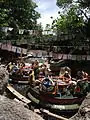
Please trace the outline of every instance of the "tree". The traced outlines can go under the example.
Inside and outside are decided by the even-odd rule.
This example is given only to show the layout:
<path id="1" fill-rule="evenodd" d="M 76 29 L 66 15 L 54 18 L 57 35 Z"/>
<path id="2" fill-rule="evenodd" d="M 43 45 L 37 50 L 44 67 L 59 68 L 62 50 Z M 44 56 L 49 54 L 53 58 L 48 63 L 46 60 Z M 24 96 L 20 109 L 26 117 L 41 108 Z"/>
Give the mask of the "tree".
<path id="1" fill-rule="evenodd" d="M 55 27 L 57 27 L 58 34 L 60 37 L 60 33 L 66 33 L 64 32 L 71 34 L 72 36 L 72 41 L 70 41 L 74 44 L 72 45 L 77 45 L 78 43 L 78 45 L 86 39 L 86 32 L 85 34 L 86 26 L 87 22 L 89 19 L 86 12 L 85 13 L 85 8 L 87 7 L 83 7 L 81 4 L 81 0 L 57 0 L 57 4 L 59 8 L 63 10 L 63 12 L 62 13 L 58 12 L 59 13 L 59 17 L 54 24 Z M 88 7 L 87 12 L 89 9 Z M 61 38 L 59 37 L 58 37 L 59 39 Z"/>
<path id="2" fill-rule="evenodd" d="M 87 8 L 87 6 L 90 10 L 90 1 L 88 0 L 79 0 L 79 2 L 82 7 Z"/>
<path id="3" fill-rule="evenodd" d="M 31 0 L 1 0 L 0 3 L 0 15 L 1 13 L 0 20 L 0 27 L 9 27 L 14 28 L 12 32 L 13 36 L 12 37 L 18 36 L 18 33 L 19 29 L 35 29 L 35 28 L 37 25 L 37 20 L 40 16 L 40 14 L 36 11 L 35 10 L 36 6 L 37 7 L 36 3 Z M 17 37 L 16 38 L 17 40 Z"/>
<path id="4" fill-rule="evenodd" d="M 36 31 L 37 29 L 35 36 L 34 34 L 35 42 L 35 43 L 39 43 L 38 44 L 44 41 L 41 40 L 42 36 L 43 28 L 41 23 L 39 23 L 38 25 L 37 23 Z"/>
<path id="5" fill-rule="evenodd" d="M 90 13 L 90 1 L 88 0 L 57 0 L 57 5 L 58 7 L 63 9 L 65 13 L 65 10 L 69 11 L 67 10 L 69 10 L 74 6 L 75 6 L 79 14 L 79 15 L 84 16 L 88 21 L 89 17 L 88 19 L 88 13 Z"/>
<path id="6" fill-rule="evenodd" d="M 33 2 L 31 1 L 33 0 L 23 0 L 23 2 L 20 2 L 20 0 L 13 0 L 15 1 L 11 0 L 5 0 L 0 4 L 1 6 L 2 11 L 4 9 L 6 9 L 8 17 L 9 17 L 9 18 L 8 22 L 7 20 L 9 27 L 18 27 L 22 29 L 30 29 L 35 26 L 36 22 L 36 20 L 40 17 L 39 13 L 35 11 L 35 8 L 38 6 Z"/>

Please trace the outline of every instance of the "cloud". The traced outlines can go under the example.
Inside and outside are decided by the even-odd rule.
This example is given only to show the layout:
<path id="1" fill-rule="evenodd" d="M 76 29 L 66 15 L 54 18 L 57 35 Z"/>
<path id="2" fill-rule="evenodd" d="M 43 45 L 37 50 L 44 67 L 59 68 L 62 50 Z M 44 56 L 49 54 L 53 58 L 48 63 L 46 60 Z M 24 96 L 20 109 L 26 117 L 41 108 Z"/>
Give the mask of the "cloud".
<path id="1" fill-rule="evenodd" d="M 40 21 L 45 29 L 45 25 L 47 24 L 51 24 L 53 20 L 50 18 L 52 15 L 53 19 L 57 18 L 59 9 L 56 5 L 56 0 L 34 0 L 38 6 L 36 9 L 41 15 L 41 17 L 42 18 L 38 19 L 38 23 L 40 23 Z"/>

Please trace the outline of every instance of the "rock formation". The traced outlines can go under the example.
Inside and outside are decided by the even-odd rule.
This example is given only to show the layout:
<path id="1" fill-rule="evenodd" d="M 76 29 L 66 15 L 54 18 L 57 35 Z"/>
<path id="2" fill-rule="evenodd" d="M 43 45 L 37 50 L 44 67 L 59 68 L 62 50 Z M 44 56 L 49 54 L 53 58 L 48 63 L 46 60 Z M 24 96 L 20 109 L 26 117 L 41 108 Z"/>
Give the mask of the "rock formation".
<path id="1" fill-rule="evenodd" d="M 43 118 L 42 118 L 38 115 L 30 110 L 29 110 L 26 108 L 21 104 L 20 103 L 13 100 L 11 100 L 5 97 L 6 96 L 1 96 L 0 94 L 0 120 L 43 120 Z"/>
<path id="2" fill-rule="evenodd" d="M 76 114 L 71 118 L 69 119 L 72 120 L 90 120 L 90 92 L 86 97 L 84 101 L 82 103 L 79 109 L 77 114 Z"/>
<path id="3" fill-rule="evenodd" d="M 9 78 L 8 73 L 5 68 L 6 67 L 0 66 L 0 95 L 1 93 L 0 98 L 0 120 L 43 120 L 43 118 L 42 118 L 38 115 L 32 111 L 24 107 L 24 105 L 19 102 L 17 102 L 4 96 L 4 95 L 8 96 L 7 95 L 3 93 L 6 93 L 6 88 L 7 82 Z"/>
<path id="4" fill-rule="evenodd" d="M 8 72 L 7 72 L 5 67 L 1 65 L 0 68 L 0 94 L 3 95 L 5 91 L 6 85 L 9 78 Z"/>

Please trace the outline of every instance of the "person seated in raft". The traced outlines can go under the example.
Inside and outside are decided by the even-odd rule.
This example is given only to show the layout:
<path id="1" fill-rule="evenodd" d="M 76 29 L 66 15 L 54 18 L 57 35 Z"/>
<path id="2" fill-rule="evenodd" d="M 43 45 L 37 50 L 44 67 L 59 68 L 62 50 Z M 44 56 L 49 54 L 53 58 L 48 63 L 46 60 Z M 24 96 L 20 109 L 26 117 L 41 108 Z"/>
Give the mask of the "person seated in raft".
<path id="1" fill-rule="evenodd" d="M 19 69 L 15 63 L 13 63 L 11 74 L 12 72 L 13 75 L 17 74 L 18 69 Z"/>
<path id="2" fill-rule="evenodd" d="M 71 69 L 69 67 L 65 66 L 66 67 L 61 67 L 60 70 L 59 76 L 61 76 L 65 74 L 65 71 L 69 71 L 68 72 L 71 76 Z"/>
<path id="3" fill-rule="evenodd" d="M 43 64 L 42 69 L 43 67 L 43 72 L 45 77 L 48 77 L 49 75 L 49 68 L 48 70 L 47 65 Z"/>
<path id="4" fill-rule="evenodd" d="M 23 67 L 25 67 L 24 61 L 23 63 L 22 61 L 19 65 L 19 67 L 17 71 L 16 72 L 18 75 L 23 76 L 23 71 L 24 71 Z"/>
<path id="5" fill-rule="evenodd" d="M 67 82 L 71 81 L 71 76 L 68 71 L 65 71 L 65 74 L 63 76 L 63 82 Z"/>
<path id="6" fill-rule="evenodd" d="M 44 77 L 48 77 L 52 74 L 50 73 L 51 71 L 47 66 L 46 64 L 42 64 L 39 68 L 40 72 L 42 72 Z"/>
<path id="7" fill-rule="evenodd" d="M 88 73 L 84 72 L 84 78 L 88 79 Z"/>
<path id="8" fill-rule="evenodd" d="M 69 83 L 75 85 L 78 83 L 76 81 L 72 79 L 71 74 L 71 69 L 70 68 L 66 66 L 66 67 L 61 68 L 60 73 L 60 74 L 59 78 L 64 82 Z"/>
<path id="9" fill-rule="evenodd" d="M 35 82 L 35 78 L 34 71 L 33 69 L 30 69 L 29 74 L 29 78 L 30 86 L 34 86 Z"/>
<path id="10" fill-rule="evenodd" d="M 77 80 L 80 79 L 85 80 L 83 79 L 88 79 L 88 74 L 86 72 L 82 71 L 78 71 L 77 74 L 76 80 L 77 78 Z"/>
<path id="11" fill-rule="evenodd" d="M 75 85 L 77 84 L 77 82 L 72 80 L 70 73 L 67 71 L 65 71 L 64 78 L 63 77 L 63 82 L 64 82 Z"/>
<path id="12" fill-rule="evenodd" d="M 64 77 L 69 78 L 67 79 L 71 79 L 71 76 L 68 71 L 65 71 Z"/>
<path id="13" fill-rule="evenodd" d="M 35 79 L 38 79 L 39 69 L 39 61 L 37 60 L 35 60 L 32 65 L 32 69 L 34 70 Z"/>
<path id="14" fill-rule="evenodd" d="M 45 76 L 44 74 L 43 63 L 39 63 L 39 72 L 38 77 L 41 82 L 42 80 Z"/>
<path id="15" fill-rule="evenodd" d="M 11 61 L 7 66 L 8 73 L 9 72 L 11 72 L 13 67 L 13 63 Z"/>
<path id="16" fill-rule="evenodd" d="M 45 77 L 40 85 L 40 91 L 47 92 L 51 92 L 52 93 L 54 89 L 55 84 L 52 79 L 48 78 L 50 77 Z"/>
<path id="17" fill-rule="evenodd" d="M 61 68 L 60 71 L 59 77 L 63 82 L 65 78 L 70 79 L 71 79 L 71 69 L 70 68 L 66 66 L 66 67 Z"/>

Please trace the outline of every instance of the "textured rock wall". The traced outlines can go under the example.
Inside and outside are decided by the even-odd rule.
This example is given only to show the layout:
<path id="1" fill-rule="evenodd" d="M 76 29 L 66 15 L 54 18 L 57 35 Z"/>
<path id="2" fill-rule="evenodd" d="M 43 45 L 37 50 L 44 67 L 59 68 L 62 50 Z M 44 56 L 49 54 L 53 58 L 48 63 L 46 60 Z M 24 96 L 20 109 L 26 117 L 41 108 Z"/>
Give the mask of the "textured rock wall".
<path id="1" fill-rule="evenodd" d="M 0 120 L 43 120 L 40 116 L 30 110 L 29 110 L 26 108 L 21 104 L 13 100 L 11 100 L 7 98 L 4 96 L 0 96 Z"/>
<path id="2" fill-rule="evenodd" d="M 76 114 L 71 118 L 69 119 L 72 120 L 90 120 L 90 92 L 82 103 L 77 114 Z"/>
<path id="3" fill-rule="evenodd" d="M 5 68 L 6 67 L 0 66 L 0 95 L 1 93 L 0 98 L 0 120 L 43 120 L 43 118 L 42 118 L 38 115 L 30 110 L 24 107 L 24 105 L 19 102 L 17 102 L 8 98 L 3 95 L 7 95 L 6 96 L 8 95 L 4 94 L 6 90 L 6 86 L 9 78 L 8 73 Z"/>
<path id="4" fill-rule="evenodd" d="M 1 65 L 0 68 L 0 93 L 1 95 L 5 93 L 4 92 L 6 87 L 7 82 L 9 78 L 8 72 L 7 72 L 5 67 Z"/>

